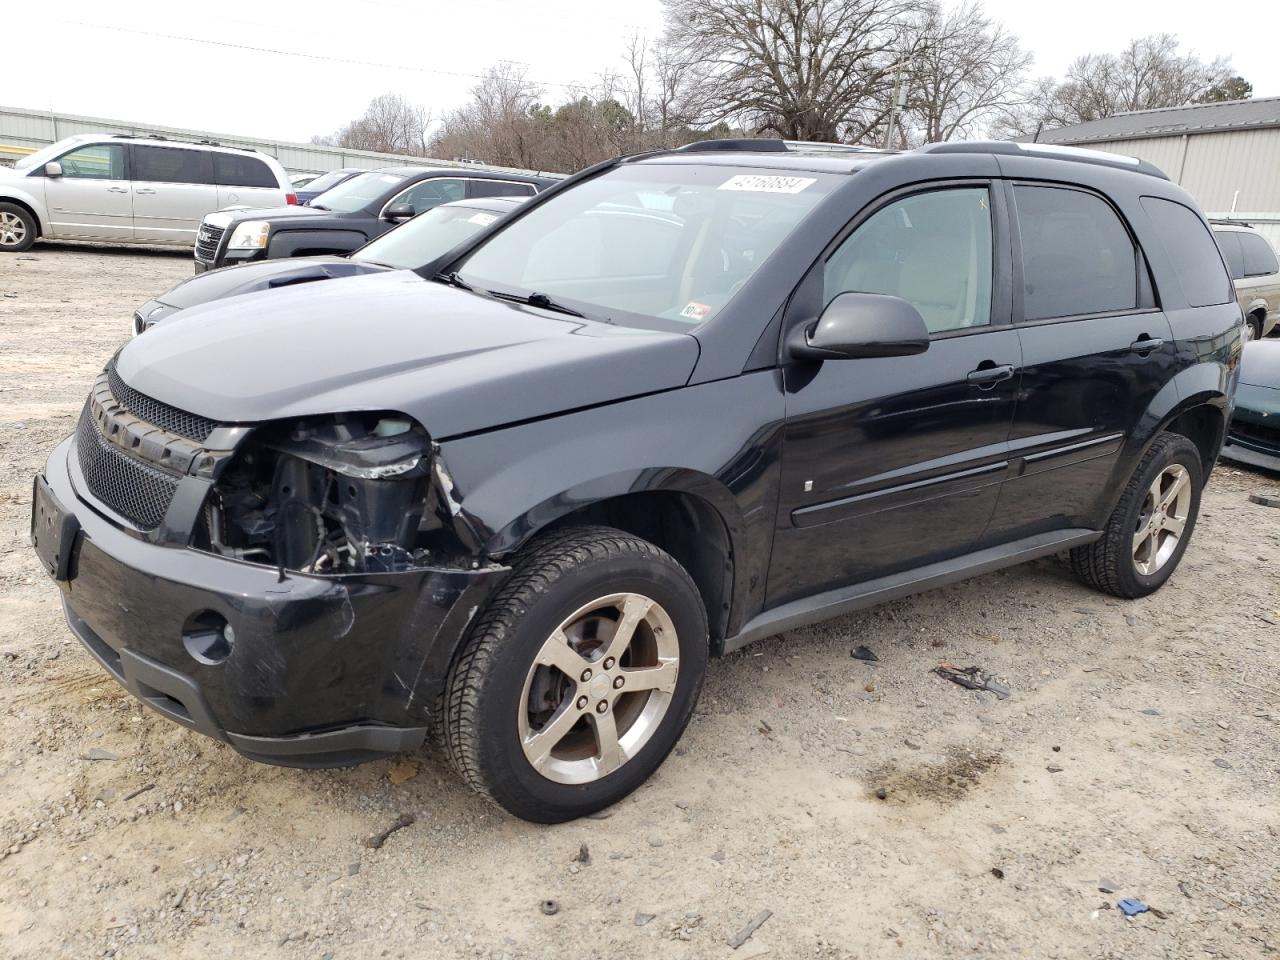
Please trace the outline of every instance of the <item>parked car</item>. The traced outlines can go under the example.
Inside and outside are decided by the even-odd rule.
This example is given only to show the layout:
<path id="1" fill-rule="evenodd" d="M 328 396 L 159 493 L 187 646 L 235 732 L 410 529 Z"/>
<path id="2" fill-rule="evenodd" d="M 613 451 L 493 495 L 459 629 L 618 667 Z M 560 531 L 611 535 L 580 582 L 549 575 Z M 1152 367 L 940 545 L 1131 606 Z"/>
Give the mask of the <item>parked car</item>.
<path id="1" fill-rule="evenodd" d="M 37 557 L 60 586 L 69 626 L 108 671 L 150 707 L 259 761 L 311 766 L 347 764 L 417 747 L 432 728 L 463 779 L 511 813 L 535 821 L 562 821 L 608 806 L 638 787 L 670 752 L 693 712 L 709 659 L 781 631 L 1062 550 L 1086 584 L 1123 599 L 1150 595 L 1172 576 L 1194 532 L 1202 487 L 1220 452 L 1243 340 L 1239 308 L 1209 227 L 1186 193 L 1145 162 L 1043 145 L 952 143 L 904 153 L 789 149 L 780 142 L 728 141 L 603 163 L 524 204 L 504 221 L 420 268 L 290 286 L 209 303 L 126 343 L 95 382 L 75 435 L 58 445 L 35 484 L 32 526 Z"/>
<path id="2" fill-rule="evenodd" d="M 0 252 L 21 252 L 41 238 L 191 246 L 203 216 L 232 205 L 266 206 L 297 203 L 284 170 L 274 158 L 251 150 L 222 146 L 209 142 L 191 143 L 154 136 L 145 137 L 80 135 L 65 139 L 18 161 L 13 170 L 0 169 Z"/>
<path id="3" fill-rule="evenodd" d="M 303 186 L 298 189 L 298 203 L 304 205 L 309 203 L 321 194 L 359 174 L 369 172 L 366 168 L 358 168 L 352 167 L 328 172 L 320 175 L 310 180 Z"/>
<path id="4" fill-rule="evenodd" d="M 289 179 L 295 189 L 301 189 L 322 175 L 321 173 L 309 172 L 291 174 Z"/>
<path id="5" fill-rule="evenodd" d="M 204 218 L 195 250 L 195 272 L 262 260 L 289 257 L 349 253 L 402 222 L 433 207 L 449 201 L 494 196 L 530 196 L 556 181 L 549 178 L 470 169 L 403 167 L 360 174 L 331 189 L 307 206 L 219 212 Z"/>
<path id="6" fill-rule="evenodd" d="M 376 273 L 390 269 L 411 270 L 421 267 L 502 218 L 527 199 L 520 197 L 493 197 L 447 203 L 419 215 L 379 237 L 348 256 L 327 256 L 262 261 L 239 268 L 210 271 L 187 278 L 159 297 L 142 304 L 133 314 L 132 331 L 135 336 L 162 322 L 177 317 L 184 309 L 233 296 L 303 283 Z"/>
<path id="7" fill-rule="evenodd" d="M 1247 344 L 1243 353 L 1234 410 L 1222 456 L 1238 462 L 1280 472 L 1280 340 L 1268 339 Z"/>
<path id="8" fill-rule="evenodd" d="M 1240 305 L 1245 314 L 1250 339 L 1259 339 L 1271 335 L 1280 319 L 1280 262 L 1267 240 L 1247 224 L 1228 221 L 1214 221 L 1213 229 L 1230 271 Z"/>

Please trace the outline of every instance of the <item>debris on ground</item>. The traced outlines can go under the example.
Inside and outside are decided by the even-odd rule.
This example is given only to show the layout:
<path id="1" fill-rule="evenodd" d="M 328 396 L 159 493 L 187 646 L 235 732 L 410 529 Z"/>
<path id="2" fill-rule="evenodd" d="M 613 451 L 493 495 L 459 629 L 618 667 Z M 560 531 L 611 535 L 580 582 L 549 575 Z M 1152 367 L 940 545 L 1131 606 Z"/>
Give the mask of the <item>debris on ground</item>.
<path id="1" fill-rule="evenodd" d="M 1126 917 L 1132 917 L 1149 911 L 1148 905 L 1134 898 L 1125 898 L 1117 901 L 1117 907 L 1123 912 Z"/>
<path id="2" fill-rule="evenodd" d="M 406 759 L 398 762 L 391 766 L 388 772 L 388 779 L 391 785 L 399 785 L 415 778 L 419 771 L 419 765 L 414 761 Z"/>
<path id="3" fill-rule="evenodd" d="M 871 649 L 864 645 L 860 645 L 851 651 L 851 657 L 855 659 L 867 662 L 878 662 L 879 658 Z"/>
<path id="4" fill-rule="evenodd" d="M 1280 495 L 1267 494 L 1261 493 L 1251 493 L 1249 496 L 1249 501 L 1256 504 L 1272 508 L 1280 507 Z"/>
<path id="5" fill-rule="evenodd" d="M 557 914 L 560 908 L 558 901 L 551 899 L 546 899 L 540 902 L 540 909 L 543 914 L 549 916 Z"/>
<path id="6" fill-rule="evenodd" d="M 695 913 L 687 913 L 683 918 L 670 926 L 668 932 L 671 939 L 678 940 L 686 942 L 692 940 L 695 931 L 702 921 L 702 915 Z"/>
<path id="7" fill-rule="evenodd" d="M 114 761 L 118 759 L 117 755 L 104 749 L 95 746 L 82 755 L 82 759 L 93 761 Z"/>
<path id="8" fill-rule="evenodd" d="M 656 918 L 656 914 L 641 912 L 638 911 L 635 915 L 634 922 L 635 926 L 644 926 Z"/>
<path id="9" fill-rule="evenodd" d="M 392 834 L 411 825 L 415 822 L 415 817 L 410 814 L 402 814 L 387 828 L 366 838 L 364 845 L 371 849 L 380 849 Z"/>
<path id="10" fill-rule="evenodd" d="M 574 862 L 584 865 L 590 865 L 591 859 L 588 845 L 585 841 L 582 842 L 576 855 L 572 858 Z"/>
<path id="11" fill-rule="evenodd" d="M 127 794 L 123 799 L 126 802 L 135 798 L 140 795 L 149 791 L 156 787 L 156 783 L 148 783 Z"/>
<path id="12" fill-rule="evenodd" d="M 748 941 L 752 936 L 772 915 L 772 911 L 767 909 L 754 916 L 740 931 L 727 941 L 728 945 L 736 950 Z"/>
<path id="13" fill-rule="evenodd" d="M 959 667 L 949 662 L 943 662 L 931 671 L 937 675 L 968 689 L 991 692 L 1000 700 L 1008 699 L 1011 693 L 1009 686 L 998 681 L 991 676 L 983 673 L 978 666 Z"/>
<path id="14" fill-rule="evenodd" d="M 1004 879 L 1005 875 L 1002 869 L 998 867 L 994 867 L 989 871 L 993 877 L 997 879 Z"/>
<path id="15" fill-rule="evenodd" d="M 1113 881 L 1105 878 L 1099 880 L 1097 887 L 1098 891 L 1107 894 L 1115 893 L 1119 887 L 1119 885 Z"/>
<path id="16" fill-rule="evenodd" d="M 887 797 L 887 790 L 882 786 L 877 788 L 875 792 L 875 796 L 880 800 L 885 800 Z"/>

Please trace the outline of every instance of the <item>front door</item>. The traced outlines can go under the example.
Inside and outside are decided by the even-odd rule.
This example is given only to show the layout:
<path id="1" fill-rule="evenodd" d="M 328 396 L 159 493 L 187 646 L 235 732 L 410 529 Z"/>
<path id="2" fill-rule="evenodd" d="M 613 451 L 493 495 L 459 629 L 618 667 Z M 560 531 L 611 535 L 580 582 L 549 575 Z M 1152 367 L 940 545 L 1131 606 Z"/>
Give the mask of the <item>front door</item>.
<path id="1" fill-rule="evenodd" d="M 917 307 L 933 335 L 926 353 L 908 357 L 789 363 L 784 372 L 787 404 L 780 501 L 767 600 L 769 606 L 965 553 L 982 534 L 990 519 L 1008 466 L 1007 443 L 1016 397 L 1021 358 L 1017 333 L 1009 325 L 1007 261 L 1003 222 L 1001 196 L 986 182 L 935 189 L 889 201 L 858 226 L 822 263 L 822 305 L 841 292 L 858 291 L 898 296 Z"/>
<path id="2" fill-rule="evenodd" d="M 123 144 L 90 144 L 77 147 L 57 159 L 63 170 L 60 177 L 45 177 L 45 201 L 49 222 L 48 238 L 63 238 L 128 241 L 133 238 L 133 198 L 125 167 L 125 148 Z"/>
<path id="3" fill-rule="evenodd" d="M 1014 309 L 1024 357 L 1021 395 L 1010 439 L 1015 474 L 1002 491 L 999 511 L 986 536 L 993 540 L 1017 538 L 1056 529 L 1097 527 L 1100 507 L 1112 493 L 1109 483 L 1125 443 L 1159 391 L 1174 377 L 1179 359 L 1167 316 L 1156 307 L 1145 262 L 1120 214 L 1100 195 L 1077 188 L 1027 183 L 1010 186 L 1016 251 Z"/>

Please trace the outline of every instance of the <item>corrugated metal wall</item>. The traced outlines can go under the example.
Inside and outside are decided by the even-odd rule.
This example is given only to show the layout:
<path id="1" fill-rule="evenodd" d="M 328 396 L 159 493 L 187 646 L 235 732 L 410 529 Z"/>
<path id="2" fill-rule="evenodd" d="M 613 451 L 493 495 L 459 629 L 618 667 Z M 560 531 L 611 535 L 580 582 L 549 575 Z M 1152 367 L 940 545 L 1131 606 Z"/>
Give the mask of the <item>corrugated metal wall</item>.
<path id="1" fill-rule="evenodd" d="M 65 137 L 77 134 L 157 134 L 177 139 L 197 140 L 210 139 L 224 145 L 255 149 L 277 157 L 289 172 L 320 172 L 348 167 L 425 166 L 466 166 L 448 161 L 428 158 L 403 156 L 237 136 L 218 133 L 76 115 L 45 112 L 0 106 L 0 146 L 8 145 L 24 148 L 40 148 Z M 487 167 L 491 169 L 507 170 L 511 168 Z"/>
<path id="2" fill-rule="evenodd" d="M 1082 144 L 1090 148 L 1138 157 L 1152 162 L 1193 196 L 1208 216 L 1216 218 L 1234 217 L 1251 223 L 1280 251 L 1280 128 L 1206 133 Z"/>

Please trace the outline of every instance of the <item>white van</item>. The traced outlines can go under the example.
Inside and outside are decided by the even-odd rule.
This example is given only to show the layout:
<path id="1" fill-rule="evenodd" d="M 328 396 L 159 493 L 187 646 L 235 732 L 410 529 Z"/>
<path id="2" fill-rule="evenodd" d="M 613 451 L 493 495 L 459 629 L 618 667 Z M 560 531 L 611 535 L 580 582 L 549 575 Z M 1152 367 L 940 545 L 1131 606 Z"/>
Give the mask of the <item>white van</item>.
<path id="1" fill-rule="evenodd" d="M 82 135 L 62 140 L 19 161 L 12 170 L 0 169 L 0 253 L 26 250 L 38 238 L 192 246 L 204 215 L 231 206 L 273 207 L 297 202 L 287 176 L 278 160 L 253 150 L 221 146 L 210 142 L 191 143 L 158 137 Z"/>

